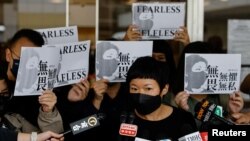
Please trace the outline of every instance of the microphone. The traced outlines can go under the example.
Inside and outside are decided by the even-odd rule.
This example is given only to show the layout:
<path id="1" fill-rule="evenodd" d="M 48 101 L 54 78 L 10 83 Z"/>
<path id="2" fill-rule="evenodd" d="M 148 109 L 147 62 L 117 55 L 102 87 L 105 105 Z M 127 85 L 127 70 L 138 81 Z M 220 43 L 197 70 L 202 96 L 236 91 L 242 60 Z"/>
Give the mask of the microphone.
<path id="1" fill-rule="evenodd" d="M 199 132 L 197 131 L 192 133 L 191 133 L 182 137 L 177 140 L 179 141 L 203 141 Z"/>
<path id="2" fill-rule="evenodd" d="M 181 131 L 180 129 L 182 135 L 184 135 L 184 136 L 179 138 L 178 141 L 202 141 L 201 135 L 200 135 L 199 131 L 194 132 L 195 129 L 193 128 L 192 127 L 190 124 L 184 124 L 181 129 Z"/>
<path id="3" fill-rule="evenodd" d="M 120 123 L 126 123 L 127 117 L 127 113 L 123 111 L 120 116 Z"/>
<path id="4" fill-rule="evenodd" d="M 208 141 L 208 132 L 200 132 L 200 134 L 202 141 Z"/>
<path id="5" fill-rule="evenodd" d="M 216 104 L 212 103 L 211 104 L 208 100 L 204 99 L 205 100 L 201 100 L 203 101 L 196 104 L 194 109 L 195 113 L 195 118 L 203 122 L 206 122 L 214 120 L 214 119 L 225 125 L 236 125 L 232 122 L 227 120 L 226 119 L 219 116 L 214 113 L 217 106 Z"/>
<path id="6" fill-rule="evenodd" d="M 98 120 L 102 120 L 106 118 L 106 114 L 102 113 L 98 113 L 98 114 L 91 115 L 89 116 L 74 122 L 70 123 L 70 129 L 61 134 L 65 135 L 72 132 L 73 134 L 74 135 L 75 135 L 88 130 L 98 126 L 100 125 L 100 121 Z"/>
<path id="7" fill-rule="evenodd" d="M 132 111 L 129 115 L 128 122 L 130 124 L 132 124 L 134 122 L 135 116 L 133 112 Z"/>
<path id="8" fill-rule="evenodd" d="M 122 113 L 120 117 L 121 125 L 120 124 L 119 134 L 122 136 L 135 137 L 137 133 L 138 127 L 137 125 L 132 124 L 134 121 L 135 117 L 133 113 L 130 113 L 128 116 L 127 113 Z"/>

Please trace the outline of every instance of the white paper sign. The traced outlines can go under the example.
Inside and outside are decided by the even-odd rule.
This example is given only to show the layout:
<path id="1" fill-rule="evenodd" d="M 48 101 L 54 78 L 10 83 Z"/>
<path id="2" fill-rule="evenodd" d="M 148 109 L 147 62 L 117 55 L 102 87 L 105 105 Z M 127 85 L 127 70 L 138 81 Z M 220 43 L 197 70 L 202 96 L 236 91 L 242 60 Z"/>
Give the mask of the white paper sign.
<path id="1" fill-rule="evenodd" d="M 44 40 L 45 40 L 45 44 L 60 44 L 74 42 L 78 42 L 78 31 L 77 26 L 70 26 L 68 27 L 63 27 L 51 28 L 41 29 L 37 29 L 36 31 L 40 32 Z"/>
<path id="2" fill-rule="evenodd" d="M 16 96 L 31 95 L 41 95 L 42 91 L 53 88 L 56 80 L 56 74 L 58 67 L 60 54 L 58 48 L 51 48 L 31 47 L 22 47 L 21 52 L 20 62 L 16 83 L 14 95 Z"/>
<path id="3" fill-rule="evenodd" d="M 239 54 L 185 54 L 185 75 L 184 81 L 185 91 L 187 91 L 191 94 L 225 94 L 229 94 L 239 90 L 240 81 L 241 65 L 241 55 Z"/>
<path id="4" fill-rule="evenodd" d="M 88 77 L 89 67 L 89 59 L 90 43 L 90 40 L 85 41 L 77 42 L 65 44 L 47 45 L 42 47 L 55 47 L 60 49 L 60 53 L 61 57 L 60 58 L 60 62 L 58 68 L 58 72 L 56 82 L 54 87 L 58 87 L 62 86 L 76 83 L 80 82 L 81 79 L 85 79 Z"/>
<path id="5" fill-rule="evenodd" d="M 180 27 L 185 25 L 185 2 L 179 2 L 157 3 L 153 2 L 155 3 L 133 3 L 132 6 L 132 16 L 133 24 L 137 25 L 142 35 L 142 39 L 173 39 L 174 35 L 174 34 Z"/>
<path id="6" fill-rule="evenodd" d="M 145 56 L 152 56 L 152 52 L 153 42 L 151 41 L 98 41 L 96 47 L 96 79 L 98 80 L 102 78 L 108 79 L 111 82 L 125 82 L 126 76 L 126 74 L 129 68 L 132 64 L 138 57 Z"/>
<path id="7" fill-rule="evenodd" d="M 250 63 L 250 48 L 249 50 L 250 44 L 250 20 L 228 20 L 228 53 L 238 53 L 242 54 L 242 64 L 244 64 L 249 65 Z"/>

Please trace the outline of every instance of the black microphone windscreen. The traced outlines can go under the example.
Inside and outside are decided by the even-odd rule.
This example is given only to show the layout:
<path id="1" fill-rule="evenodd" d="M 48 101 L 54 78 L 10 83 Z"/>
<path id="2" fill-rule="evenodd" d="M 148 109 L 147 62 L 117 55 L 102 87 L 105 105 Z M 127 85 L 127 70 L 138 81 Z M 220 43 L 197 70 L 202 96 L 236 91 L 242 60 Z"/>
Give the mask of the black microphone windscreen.
<path id="1" fill-rule="evenodd" d="M 131 124 L 134 122 L 135 116 L 133 112 L 129 114 L 129 116 L 128 123 Z"/>
<path id="2" fill-rule="evenodd" d="M 205 122 L 209 121 L 214 114 L 214 112 L 216 108 L 217 105 L 213 103 L 211 103 L 207 100 L 205 99 L 195 105 L 195 118 L 203 122 Z"/>
<path id="3" fill-rule="evenodd" d="M 123 111 L 120 116 L 120 123 L 126 123 L 127 117 L 127 112 Z"/>
<path id="4" fill-rule="evenodd" d="M 217 105 L 213 103 L 211 103 L 207 100 L 203 100 L 203 101 L 196 104 L 195 107 L 195 118 L 203 122 L 207 122 L 214 121 L 211 123 L 219 125 L 218 124 L 234 125 L 235 124 L 215 114 L 215 112 Z"/>
<path id="5" fill-rule="evenodd" d="M 195 105 L 194 109 L 195 113 L 199 112 L 201 106 L 201 102 L 199 102 Z"/>

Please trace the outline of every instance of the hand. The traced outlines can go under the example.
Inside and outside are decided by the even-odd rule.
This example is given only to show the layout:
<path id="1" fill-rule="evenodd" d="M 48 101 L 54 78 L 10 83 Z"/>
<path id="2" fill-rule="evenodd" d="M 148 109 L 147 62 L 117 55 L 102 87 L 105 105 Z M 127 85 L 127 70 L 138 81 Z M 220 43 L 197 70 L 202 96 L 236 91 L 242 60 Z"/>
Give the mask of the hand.
<path id="1" fill-rule="evenodd" d="M 233 94 L 230 94 L 228 105 L 230 114 L 231 113 L 237 113 L 241 111 L 244 105 L 244 101 L 242 96 L 241 95 L 239 91 L 236 91 L 238 92 L 234 92 Z"/>
<path id="2" fill-rule="evenodd" d="M 183 43 L 184 46 L 188 45 L 190 42 L 189 36 L 188 33 L 187 28 L 183 26 L 181 26 L 179 30 L 175 33 L 174 39 L 175 41 L 179 41 L 179 42 Z"/>
<path id="3" fill-rule="evenodd" d="M 188 99 L 190 95 L 185 91 L 181 91 L 183 92 L 179 92 L 175 97 L 175 101 L 178 107 L 179 107 L 187 111 L 189 110 Z"/>
<path id="4" fill-rule="evenodd" d="M 64 139 L 63 134 L 58 134 L 50 131 L 46 131 L 46 132 L 41 133 L 37 135 L 37 141 L 63 141 Z"/>
<path id="5" fill-rule="evenodd" d="M 95 99 L 98 100 L 102 100 L 104 95 L 107 91 L 108 87 L 108 80 L 106 79 L 101 79 L 93 83 L 93 89 L 95 93 Z"/>
<path id="6" fill-rule="evenodd" d="M 137 26 L 135 25 L 130 25 L 127 30 L 123 40 L 128 41 L 137 41 L 141 39 L 141 33 L 139 31 Z"/>
<path id="7" fill-rule="evenodd" d="M 52 112 L 52 109 L 53 111 L 55 105 L 57 101 L 57 96 L 56 98 L 55 92 L 54 94 L 51 90 L 47 90 L 43 92 L 41 96 L 40 95 L 38 100 L 41 105 L 42 109 L 42 111 L 47 112 Z"/>
<path id="8" fill-rule="evenodd" d="M 240 124 L 249 124 L 250 122 L 250 112 L 246 113 L 235 113 L 231 115 L 234 119 L 235 121 L 235 123 Z"/>
<path id="9" fill-rule="evenodd" d="M 73 86 L 70 90 L 68 94 L 68 100 L 74 102 L 84 100 L 87 96 L 90 88 L 90 84 L 88 80 L 80 80 L 82 81 L 78 83 L 73 85 Z"/>

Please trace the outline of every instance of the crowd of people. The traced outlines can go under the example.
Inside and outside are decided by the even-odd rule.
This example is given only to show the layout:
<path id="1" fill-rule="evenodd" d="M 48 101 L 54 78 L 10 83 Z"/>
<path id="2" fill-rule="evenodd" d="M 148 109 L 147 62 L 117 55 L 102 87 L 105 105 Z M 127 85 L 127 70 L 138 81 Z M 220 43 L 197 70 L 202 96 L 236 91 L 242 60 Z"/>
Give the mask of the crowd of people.
<path id="1" fill-rule="evenodd" d="M 151 140 L 160 140 L 165 139 L 176 140 L 185 135 L 198 131 L 205 130 L 205 124 L 194 117 L 194 108 L 197 103 L 205 99 L 223 107 L 228 112 L 225 118 L 230 117 L 232 121 L 238 124 L 246 124 L 250 123 L 250 114 L 242 112 L 244 101 L 241 95 L 241 91 L 237 91 L 231 94 L 226 95 L 212 94 L 200 94 L 192 95 L 184 90 L 184 71 L 185 53 L 221 53 L 209 43 L 200 41 L 194 42 L 190 42 L 186 27 L 181 27 L 175 34 L 173 41 L 181 43 L 184 49 L 180 56 L 179 63 L 175 61 L 171 45 L 168 41 L 162 40 L 153 40 L 153 52 L 152 57 L 141 57 L 136 60 L 128 70 L 126 78 L 126 82 L 114 82 L 110 83 L 108 79 L 104 78 L 94 81 L 85 79 L 76 84 L 63 86 L 50 90 L 45 90 L 38 96 L 13 96 L 18 70 L 20 63 L 21 47 L 41 47 L 44 43 L 42 36 L 38 32 L 31 29 L 21 29 L 9 40 L 5 46 L 5 51 L 1 52 L 1 56 L 0 73 L 0 139 L 3 140 L 31 141 L 60 140 L 79 141 L 86 140 L 94 141 L 99 140 L 134 140 L 134 137 L 123 136 L 119 134 L 119 130 L 121 123 L 127 123 L 137 125 L 138 128 L 136 138 Z M 70 124 L 71 123 L 94 114 L 101 115 L 105 117 L 100 119 L 100 126 L 94 128 L 75 135 L 71 133 L 63 135 L 62 133 L 71 129 Z M 124 37 L 123 41 L 140 41 L 142 36 L 135 25 L 130 25 Z M 191 86 L 198 90 L 204 82 L 197 82 L 198 86 Z"/>

